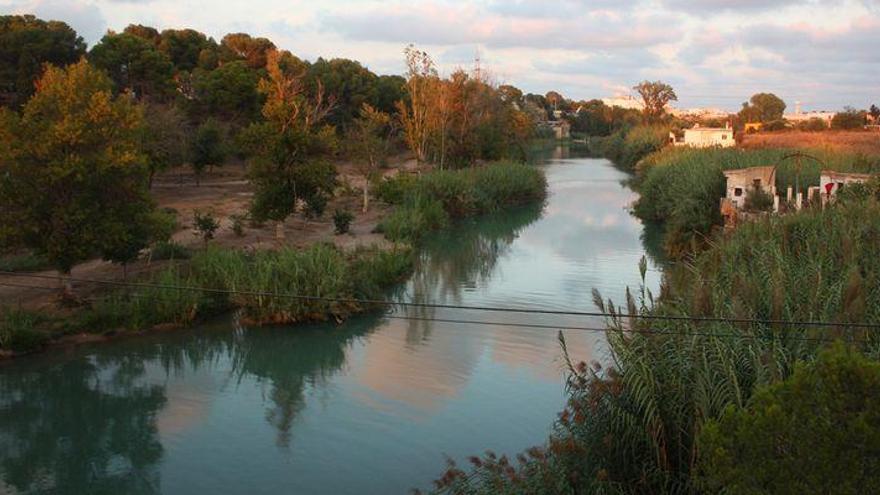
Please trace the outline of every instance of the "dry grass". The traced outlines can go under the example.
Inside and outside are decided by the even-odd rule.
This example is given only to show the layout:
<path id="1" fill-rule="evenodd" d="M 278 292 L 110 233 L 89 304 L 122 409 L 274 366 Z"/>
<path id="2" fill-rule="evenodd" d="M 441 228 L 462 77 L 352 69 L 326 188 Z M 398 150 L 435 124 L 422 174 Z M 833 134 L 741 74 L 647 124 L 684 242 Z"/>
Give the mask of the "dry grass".
<path id="1" fill-rule="evenodd" d="M 794 131 L 770 132 L 744 135 L 741 147 L 746 148 L 829 148 L 836 151 L 846 151 L 880 156 L 880 133 L 867 131 L 824 131 L 816 132 Z"/>

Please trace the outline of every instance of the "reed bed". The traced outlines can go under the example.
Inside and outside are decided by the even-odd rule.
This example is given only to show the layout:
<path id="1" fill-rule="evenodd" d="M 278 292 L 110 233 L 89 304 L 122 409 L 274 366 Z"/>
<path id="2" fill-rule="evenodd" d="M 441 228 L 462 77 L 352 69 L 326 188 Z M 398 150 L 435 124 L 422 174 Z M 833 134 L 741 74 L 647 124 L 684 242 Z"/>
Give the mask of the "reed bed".
<path id="1" fill-rule="evenodd" d="M 389 240 L 416 242 L 426 233 L 446 227 L 452 220 L 496 211 L 509 206 L 541 201 L 546 197 L 546 179 L 540 169 L 520 163 L 497 162 L 487 165 L 468 169 L 435 171 L 413 179 L 405 176 L 401 178 L 388 180 L 378 188 L 380 197 L 400 206 L 379 224 L 379 229 Z"/>

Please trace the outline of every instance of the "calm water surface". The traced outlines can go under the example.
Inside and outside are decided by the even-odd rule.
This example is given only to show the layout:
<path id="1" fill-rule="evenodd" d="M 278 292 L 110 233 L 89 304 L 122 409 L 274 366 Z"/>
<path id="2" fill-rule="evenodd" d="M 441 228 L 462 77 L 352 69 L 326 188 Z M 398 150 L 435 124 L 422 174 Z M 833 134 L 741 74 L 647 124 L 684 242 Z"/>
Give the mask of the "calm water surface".
<path id="1" fill-rule="evenodd" d="M 240 328 L 229 317 L 200 328 L 75 349 L 0 366 L 0 493 L 333 494 L 390 494 L 425 487 L 444 470 L 444 454 L 460 460 L 488 449 L 511 454 L 546 440 L 552 421 L 564 404 L 562 363 L 555 331 L 508 327 L 505 321 L 598 327 L 602 322 L 583 319 L 452 310 L 409 310 L 357 318 L 340 327 L 325 325 L 290 328 Z M 550 200 L 542 207 L 520 208 L 465 223 L 431 239 L 421 253 L 417 272 L 396 298 L 443 304 L 593 310 L 591 288 L 622 303 L 625 286 L 639 286 L 638 262 L 644 253 L 642 225 L 624 210 L 635 195 L 621 183 L 627 176 L 604 160 L 569 157 L 569 152 L 559 152 L 543 164 L 550 184 Z M 573 359 L 602 359 L 602 335 L 569 330 L 566 335 Z M 425 319 L 465 320 L 503 323 L 497 326 L 430 321 Z M 659 272 L 648 271 L 648 286 L 658 286 Z"/>

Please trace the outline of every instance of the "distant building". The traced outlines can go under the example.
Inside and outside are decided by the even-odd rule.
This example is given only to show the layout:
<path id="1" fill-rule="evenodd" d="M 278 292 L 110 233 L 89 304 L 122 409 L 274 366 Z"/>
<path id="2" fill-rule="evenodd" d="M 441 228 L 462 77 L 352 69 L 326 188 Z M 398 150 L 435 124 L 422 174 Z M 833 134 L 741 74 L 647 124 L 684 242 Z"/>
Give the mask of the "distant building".
<path id="1" fill-rule="evenodd" d="M 570 130 L 571 126 L 567 121 L 563 120 L 557 120 L 549 123 L 554 132 L 556 139 L 566 139 L 570 138 Z"/>
<path id="2" fill-rule="evenodd" d="M 688 146 L 697 148 L 720 147 L 730 147 L 735 146 L 734 131 L 729 126 L 724 128 L 715 128 L 695 126 L 694 128 L 684 130 L 683 138 L 679 139 L 674 133 L 670 133 L 670 142 L 676 146 Z"/>
<path id="3" fill-rule="evenodd" d="M 730 113 L 722 109 L 716 108 L 700 107 L 698 108 L 690 108 L 686 109 L 672 108 L 668 109 L 669 113 L 676 117 L 706 120 L 720 120 L 729 119 Z"/>
<path id="4" fill-rule="evenodd" d="M 824 111 L 817 111 L 803 112 L 797 111 L 797 112 L 784 115 L 785 120 L 795 123 L 808 121 L 814 119 L 818 119 L 823 121 L 830 127 L 832 120 L 836 114 L 836 112 Z"/>
<path id="5" fill-rule="evenodd" d="M 616 96 L 608 98 L 604 98 L 601 100 L 606 106 L 613 107 L 618 107 L 626 109 L 631 109 L 641 111 L 644 109 L 644 104 L 642 100 L 636 98 L 631 95 L 624 95 L 620 96 Z"/>

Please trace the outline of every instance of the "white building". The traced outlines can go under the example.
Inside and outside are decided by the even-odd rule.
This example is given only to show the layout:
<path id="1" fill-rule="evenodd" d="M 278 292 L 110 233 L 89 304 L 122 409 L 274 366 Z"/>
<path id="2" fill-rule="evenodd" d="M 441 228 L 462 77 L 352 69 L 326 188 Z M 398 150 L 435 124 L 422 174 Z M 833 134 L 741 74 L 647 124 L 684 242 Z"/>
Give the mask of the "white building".
<path id="1" fill-rule="evenodd" d="M 731 147 L 735 146 L 734 131 L 729 126 L 724 128 L 715 128 L 695 126 L 694 128 L 684 130 L 684 134 L 682 139 L 678 139 L 674 133 L 670 133 L 670 142 L 676 146 L 688 146 L 696 148 L 721 147 Z"/>
<path id="2" fill-rule="evenodd" d="M 616 106 L 622 108 L 642 111 L 644 108 L 644 104 L 642 100 L 634 97 L 631 95 L 623 95 L 621 96 L 616 96 L 608 98 L 602 98 L 602 102 L 607 106 L 612 107 Z"/>
<path id="3" fill-rule="evenodd" d="M 820 172 L 820 180 L 819 191 L 823 196 L 823 203 L 835 195 L 848 185 L 858 183 L 864 183 L 871 179 L 872 174 L 848 173 L 837 172 L 828 170 L 824 170 Z"/>
<path id="4" fill-rule="evenodd" d="M 836 112 L 824 111 L 811 111 L 809 112 L 797 112 L 784 115 L 784 118 L 789 121 L 795 123 L 808 121 L 812 119 L 819 119 L 825 122 L 829 127 L 832 120 L 836 114 Z"/>

